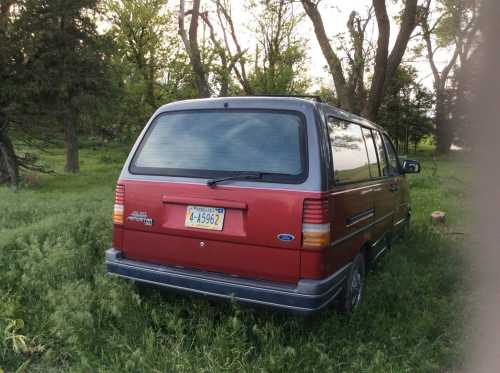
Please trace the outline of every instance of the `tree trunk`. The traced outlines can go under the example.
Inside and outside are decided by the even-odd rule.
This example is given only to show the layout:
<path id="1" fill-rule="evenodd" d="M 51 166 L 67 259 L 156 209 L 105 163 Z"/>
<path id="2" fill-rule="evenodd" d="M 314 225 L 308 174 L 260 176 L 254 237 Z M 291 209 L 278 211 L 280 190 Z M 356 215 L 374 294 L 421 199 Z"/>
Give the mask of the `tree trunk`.
<path id="1" fill-rule="evenodd" d="M 388 15 L 386 9 L 385 0 L 373 0 L 373 4 L 375 11 L 377 22 L 379 35 L 378 36 L 377 47 L 373 77 L 368 101 L 363 113 L 369 120 L 375 121 L 385 92 L 386 73 L 388 57 L 388 51 L 390 32 L 390 24 Z"/>
<path id="2" fill-rule="evenodd" d="M 340 60 L 333 50 L 325 30 L 321 15 L 317 8 L 317 4 L 310 0 L 301 0 L 303 6 L 306 13 L 312 22 L 318 43 L 326 60 L 335 85 L 336 94 L 343 109 L 350 111 L 352 110 L 352 101 L 348 96 L 346 85 L 346 81 L 343 72 L 342 66 Z"/>
<path id="3" fill-rule="evenodd" d="M 428 24 L 426 15 L 422 20 L 423 37 L 426 43 L 427 55 L 434 78 L 434 86 L 436 95 L 435 119 L 437 144 L 436 151 L 440 154 L 447 154 L 450 150 L 454 135 L 453 130 L 451 127 L 451 122 L 448 118 L 449 114 L 449 109 L 446 100 L 446 84 L 450 73 L 455 65 L 460 53 L 460 42 L 456 45 L 455 50 L 449 62 L 440 73 L 434 59 L 434 55 L 437 49 L 433 47 L 431 37 L 431 32 Z"/>
<path id="4" fill-rule="evenodd" d="M 392 52 L 388 55 L 388 47 L 390 28 L 390 24 L 387 14 L 385 0 L 373 0 L 373 5 L 375 9 L 379 31 L 378 43 L 375 61 L 374 75 L 368 99 L 363 110 L 365 116 L 372 120 L 376 119 L 388 83 L 394 76 L 403 56 L 412 33 L 416 25 L 417 5 L 417 0 L 407 0 L 401 19 L 401 25 Z M 333 50 L 325 30 L 321 15 L 317 7 L 318 2 L 310 0 L 301 0 L 304 9 L 313 24 L 316 37 L 325 58 L 334 81 L 335 88 L 341 107 L 349 111 L 353 111 L 356 101 L 364 101 L 362 97 L 349 92 L 340 60 Z"/>
<path id="5" fill-rule="evenodd" d="M 436 149 L 438 154 L 445 154 L 449 153 L 450 149 L 453 139 L 453 132 L 451 127 L 451 123 L 447 117 L 447 111 L 445 99 L 443 92 L 438 91 L 436 94 L 436 113 L 435 111 L 436 135 L 437 144 Z"/>
<path id="6" fill-rule="evenodd" d="M 75 173 L 79 172 L 79 156 L 77 135 L 76 130 L 73 119 L 70 113 L 65 113 L 64 116 L 65 142 L 65 149 L 66 157 L 65 172 L 70 172 Z"/>
<path id="7" fill-rule="evenodd" d="M 180 6 L 178 22 L 179 20 L 179 33 L 186 49 L 194 73 L 195 81 L 199 97 L 210 97 L 210 91 L 204 67 L 201 58 L 200 51 L 197 39 L 198 35 L 198 24 L 200 13 L 199 14 L 200 4 L 200 0 L 193 0 L 193 5 L 191 13 L 191 19 L 188 33 L 187 35 L 184 26 L 185 4 L 184 0 L 179 1 Z"/>
<path id="8" fill-rule="evenodd" d="M 418 8 L 417 0 L 407 0 L 405 3 L 405 7 L 402 15 L 400 28 L 395 42 L 387 61 L 386 80 L 386 86 L 395 75 L 404 55 L 411 36 L 417 24 Z"/>
<path id="9" fill-rule="evenodd" d="M 6 131 L 0 129 L 0 184 L 7 183 L 13 187 L 17 187 L 19 180 L 19 166 L 13 145 Z"/>
<path id="10" fill-rule="evenodd" d="M 401 62 L 411 36 L 417 24 L 417 0 L 406 0 L 405 7 L 401 19 L 401 25 L 393 48 L 388 56 L 388 49 L 390 30 L 390 23 L 387 14 L 385 0 L 373 0 L 379 32 L 373 79 L 367 103 L 363 113 L 369 120 L 376 120 L 383 98 L 386 93 L 386 88 L 395 75 L 398 68 Z"/>
<path id="11" fill-rule="evenodd" d="M 151 106 L 153 110 L 156 110 L 157 106 L 155 92 L 155 75 L 154 68 L 150 65 L 149 67 L 148 65 L 148 70 L 145 76 L 147 80 L 147 100 L 148 102 Z"/>

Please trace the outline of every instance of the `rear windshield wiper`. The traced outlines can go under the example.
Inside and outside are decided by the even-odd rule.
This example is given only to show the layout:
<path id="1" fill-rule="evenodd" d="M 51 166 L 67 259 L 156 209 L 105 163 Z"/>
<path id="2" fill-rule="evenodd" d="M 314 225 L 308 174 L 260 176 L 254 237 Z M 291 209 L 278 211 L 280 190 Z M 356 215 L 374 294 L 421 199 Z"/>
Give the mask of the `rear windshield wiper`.
<path id="1" fill-rule="evenodd" d="M 218 183 L 230 180 L 250 179 L 255 180 L 262 179 L 264 175 L 262 172 L 242 172 L 244 173 L 240 173 L 226 177 L 218 178 L 207 181 L 207 186 L 212 187 L 213 187 Z"/>

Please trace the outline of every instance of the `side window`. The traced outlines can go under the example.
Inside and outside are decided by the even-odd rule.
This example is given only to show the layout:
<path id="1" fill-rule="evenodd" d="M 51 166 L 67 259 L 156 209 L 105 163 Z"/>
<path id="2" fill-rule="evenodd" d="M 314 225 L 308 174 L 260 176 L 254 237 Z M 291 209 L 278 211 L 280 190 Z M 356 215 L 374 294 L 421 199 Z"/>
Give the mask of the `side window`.
<path id="1" fill-rule="evenodd" d="M 333 160 L 334 177 L 335 183 L 348 183 L 367 180 L 370 179 L 369 163 L 360 125 L 352 124 L 329 116 L 328 121 L 329 134 Z"/>
<path id="2" fill-rule="evenodd" d="M 397 175 L 401 172 L 399 172 L 400 168 L 398 159 L 397 154 L 391 141 L 386 135 L 383 135 L 383 137 L 385 145 L 387 151 L 387 155 L 391 176 Z"/>
<path id="3" fill-rule="evenodd" d="M 381 176 L 377 158 L 377 152 L 375 146 L 375 142 L 372 130 L 366 128 L 362 128 L 362 132 L 364 137 L 365 142 L 368 156 L 370 173 L 372 178 L 376 178 Z"/>
<path id="4" fill-rule="evenodd" d="M 382 173 L 382 176 L 388 176 L 390 175 L 389 170 L 387 166 L 387 161 L 386 154 L 380 133 L 377 131 L 373 131 L 379 161 L 381 173 Z"/>

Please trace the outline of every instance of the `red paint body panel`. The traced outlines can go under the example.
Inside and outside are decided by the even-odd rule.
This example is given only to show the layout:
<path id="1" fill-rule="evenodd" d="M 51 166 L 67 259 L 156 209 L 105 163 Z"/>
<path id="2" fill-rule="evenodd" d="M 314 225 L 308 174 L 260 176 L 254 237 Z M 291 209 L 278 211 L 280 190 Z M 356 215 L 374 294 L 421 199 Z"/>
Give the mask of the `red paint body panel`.
<path id="1" fill-rule="evenodd" d="M 123 229 L 122 227 L 118 225 L 114 225 L 113 228 L 113 239 L 112 237 L 113 243 L 113 247 L 117 249 L 122 249 L 123 247 Z"/>
<path id="2" fill-rule="evenodd" d="M 305 198 L 319 198 L 321 193 L 234 187 L 221 185 L 213 188 L 200 184 L 190 184 L 163 182 L 120 180 L 119 183 L 125 185 L 124 235 L 122 249 L 126 258 L 154 263 L 219 272 L 240 276 L 283 282 L 296 282 L 301 277 L 317 277 L 322 271 L 324 264 L 320 262 L 310 263 L 307 271 L 301 274 L 301 239 L 303 202 Z M 196 205 L 225 208 L 224 230 L 216 231 L 185 227 L 184 224 L 187 205 Z M 142 222 L 126 220 L 134 212 L 143 212 L 154 221 L 152 226 L 146 226 Z M 296 238 L 290 241 L 279 241 L 277 236 L 284 233 L 291 234 Z M 320 266 L 315 270 L 310 267 L 315 265 Z"/>
<path id="3" fill-rule="evenodd" d="M 327 198 L 329 215 L 331 241 L 334 245 L 319 251 L 311 251 L 303 250 L 301 256 L 301 278 L 321 279 L 335 272 L 352 261 L 362 247 L 368 242 L 374 242 L 373 228 L 365 230 L 362 234 L 357 234 L 343 241 L 341 240 L 372 222 L 374 218 L 372 217 L 349 226 L 346 223 L 346 218 L 373 207 L 374 202 L 372 192 L 372 186 L 375 182 L 370 182 L 354 187 L 351 185 L 337 188 L 331 191 L 320 194 L 323 198 Z"/>
<path id="4" fill-rule="evenodd" d="M 208 271 L 230 274 L 259 279 L 273 280 L 283 282 L 296 282 L 298 278 L 299 258 L 298 251 L 294 249 L 275 248 L 237 243 L 212 240 L 206 240 L 204 248 L 199 246 L 200 239 L 194 238 L 128 230 L 125 233 L 125 256 L 131 259 L 158 264 L 163 264 L 188 268 L 196 268 Z"/>

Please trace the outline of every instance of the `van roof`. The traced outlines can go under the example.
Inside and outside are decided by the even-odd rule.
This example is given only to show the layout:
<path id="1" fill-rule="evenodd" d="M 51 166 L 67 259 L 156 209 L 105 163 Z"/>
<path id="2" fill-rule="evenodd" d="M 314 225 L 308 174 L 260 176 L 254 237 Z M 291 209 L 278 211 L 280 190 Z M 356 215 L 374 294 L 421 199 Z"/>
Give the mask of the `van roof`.
<path id="1" fill-rule="evenodd" d="M 231 97 L 222 97 L 212 98 L 192 99 L 177 101 L 163 105 L 157 110 L 157 114 L 162 112 L 182 110 L 189 110 L 212 109 L 228 107 L 231 108 L 272 108 L 294 110 L 302 111 L 306 108 L 313 108 L 324 113 L 329 113 L 333 114 L 340 119 L 356 123 L 385 132 L 383 128 L 376 124 L 364 118 L 333 106 L 306 98 L 279 96 L 233 96 Z"/>

